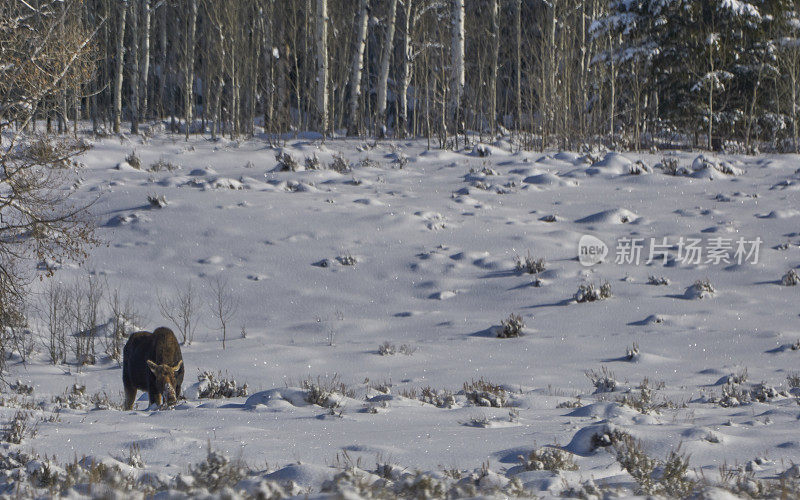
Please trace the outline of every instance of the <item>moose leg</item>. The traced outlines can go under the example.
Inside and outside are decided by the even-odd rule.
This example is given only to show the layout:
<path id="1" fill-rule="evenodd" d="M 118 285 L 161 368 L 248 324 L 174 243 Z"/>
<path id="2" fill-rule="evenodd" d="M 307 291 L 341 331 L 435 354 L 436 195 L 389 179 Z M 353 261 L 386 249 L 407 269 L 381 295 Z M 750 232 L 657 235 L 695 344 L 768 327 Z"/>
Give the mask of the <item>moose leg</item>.
<path id="1" fill-rule="evenodd" d="M 161 405 L 161 394 L 157 392 L 153 391 L 149 391 L 149 401 L 150 405 L 156 404 L 155 405 L 160 407 Z"/>
<path id="2" fill-rule="evenodd" d="M 131 388 L 127 386 L 124 387 L 125 395 L 124 410 L 132 410 L 137 390 L 135 388 Z"/>

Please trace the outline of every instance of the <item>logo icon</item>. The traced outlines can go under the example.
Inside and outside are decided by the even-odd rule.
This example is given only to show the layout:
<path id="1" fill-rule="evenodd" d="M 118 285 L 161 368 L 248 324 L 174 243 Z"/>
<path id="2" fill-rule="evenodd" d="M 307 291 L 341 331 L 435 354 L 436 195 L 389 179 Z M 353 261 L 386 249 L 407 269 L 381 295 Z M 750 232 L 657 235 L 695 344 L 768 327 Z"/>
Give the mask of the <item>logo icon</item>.
<path id="1" fill-rule="evenodd" d="M 584 266 L 589 267 L 602 262 L 609 252 L 608 246 L 603 241 L 596 237 L 591 235 L 583 235 L 580 239 L 578 245 L 578 258 L 580 263 Z"/>

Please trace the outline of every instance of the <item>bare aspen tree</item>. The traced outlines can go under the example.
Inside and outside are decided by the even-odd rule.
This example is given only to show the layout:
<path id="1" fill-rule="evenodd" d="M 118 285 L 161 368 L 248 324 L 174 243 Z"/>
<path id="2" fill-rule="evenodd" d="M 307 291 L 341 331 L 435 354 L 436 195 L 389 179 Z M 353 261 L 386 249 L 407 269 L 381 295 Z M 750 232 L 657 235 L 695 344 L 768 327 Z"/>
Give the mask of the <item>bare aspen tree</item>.
<path id="1" fill-rule="evenodd" d="M 113 129 L 114 133 L 120 133 L 122 110 L 122 98 L 123 76 L 125 48 L 124 43 L 126 20 L 128 8 L 129 6 L 127 0 L 118 0 L 119 20 L 119 26 L 117 31 L 116 52 L 114 90 L 114 116 Z"/>
<path id="2" fill-rule="evenodd" d="M 449 108 L 450 120 L 454 127 L 454 133 L 456 137 L 459 132 L 460 109 L 465 85 L 465 9 L 464 0 L 451 0 L 451 34 L 450 57 L 451 70 L 450 79 L 450 99 Z"/>
<path id="3" fill-rule="evenodd" d="M 348 135 L 354 135 L 358 134 L 358 129 L 359 119 L 358 112 L 359 102 L 361 98 L 361 84 L 364 55 L 366 44 L 368 26 L 369 4 L 369 0 L 360 0 L 359 12 L 355 27 L 357 36 L 353 51 L 350 76 L 350 92 L 348 126 Z M 411 0 L 406 0 L 410 3 Z"/>
<path id="4" fill-rule="evenodd" d="M 408 126 L 408 89 L 411 84 L 414 54 L 412 43 L 412 11 L 414 0 L 405 0 L 403 37 L 402 46 L 403 62 L 399 93 L 399 105 L 398 130 L 401 137 L 407 137 L 409 133 Z"/>
<path id="5" fill-rule="evenodd" d="M 131 67 L 130 74 L 130 104 L 131 134 L 139 134 L 139 129 L 139 51 L 137 44 L 139 37 L 139 0 L 130 0 L 129 10 L 130 34 L 133 41 L 130 60 Z"/>
<path id="6" fill-rule="evenodd" d="M 139 115 L 141 119 L 147 119 L 148 109 L 148 84 L 150 56 L 151 6 L 150 0 L 141 0 L 142 20 L 141 53 L 142 51 L 141 62 L 141 76 L 139 88 L 140 102 L 140 110 Z M 167 68 L 162 68 L 163 72 Z"/>
<path id="7" fill-rule="evenodd" d="M 500 35 L 499 18 L 499 5 L 498 0 L 492 0 L 489 7 L 491 20 L 491 55 L 489 89 L 489 126 L 492 134 L 497 133 L 497 88 L 499 68 Z"/>
<path id="8" fill-rule="evenodd" d="M 208 281 L 209 289 L 211 312 L 219 324 L 219 329 L 222 333 L 222 346 L 225 350 L 227 335 L 227 325 L 235 318 L 239 304 L 238 299 L 234 294 L 226 278 L 219 276 Z"/>
<path id="9" fill-rule="evenodd" d="M 184 78 L 184 96 L 185 134 L 185 138 L 188 140 L 193 120 L 193 112 L 194 98 L 193 94 L 195 58 L 194 53 L 195 41 L 196 23 L 198 11 L 198 0 L 188 0 L 188 5 L 189 11 L 187 15 L 187 31 L 184 42 L 183 66 Z"/>
<path id="10" fill-rule="evenodd" d="M 522 50 L 522 25 L 521 21 L 522 15 L 522 0 L 516 0 L 515 17 L 515 34 L 516 38 L 515 49 L 515 126 L 519 132 L 522 127 L 522 60 L 521 56 Z"/>
<path id="11" fill-rule="evenodd" d="M 328 25 L 328 19 L 327 0 L 316 0 L 315 40 L 316 56 L 316 109 L 318 116 L 318 125 L 321 133 L 325 136 L 328 132 L 328 45 L 327 41 Z"/>
<path id="12" fill-rule="evenodd" d="M 39 313 L 44 322 L 45 339 L 41 341 L 52 365 L 65 363 L 68 350 L 67 338 L 70 322 L 68 314 L 70 302 L 69 290 L 62 283 L 50 279 L 39 301 Z"/>
<path id="13" fill-rule="evenodd" d="M 197 327 L 200 309 L 199 298 L 193 283 L 189 280 L 184 286 L 175 288 L 173 297 L 162 296 L 159 292 L 158 297 L 159 307 L 162 317 L 167 320 L 175 326 L 180 334 L 182 343 L 188 345 L 192 343 L 195 331 Z"/>
<path id="14" fill-rule="evenodd" d="M 381 136 L 385 130 L 386 120 L 387 96 L 390 60 L 393 47 L 395 29 L 396 11 L 398 0 L 389 0 L 389 10 L 386 20 L 386 28 L 383 47 L 381 53 L 380 71 L 378 77 L 377 100 L 376 112 L 377 118 L 377 122 Z"/>

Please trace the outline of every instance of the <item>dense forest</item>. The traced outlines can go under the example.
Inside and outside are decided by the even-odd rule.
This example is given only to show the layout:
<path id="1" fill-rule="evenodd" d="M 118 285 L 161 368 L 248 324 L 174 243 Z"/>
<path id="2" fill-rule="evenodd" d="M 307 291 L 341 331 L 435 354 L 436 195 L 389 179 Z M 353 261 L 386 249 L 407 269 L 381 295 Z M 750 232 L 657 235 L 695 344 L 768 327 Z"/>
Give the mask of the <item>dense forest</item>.
<path id="1" fill-rule="evenodd" d="M 245 136 L 263 132 L 272 138 L 294 130 L 378 137 L 425 137 L 435 146 L 451 146 L 462 132 L 489 138 L 500 132 L 513 133 L 526 148 L 558 147 L 576 149 L 589 143 L 631 150 L 676 144 L 744 152 L 767 148 L 782 151 L 797 150 L 800 77 L 800 2 L 785 0 L 409 0 L 8 0 L 0 10 L 4 30 L 57 31 L 65 38 L 89 39 L 85 64 L 69 66 L 77 76 L 36 105 L 32 123 L 44 120 L 50 130 L 65 132 L 81 120 L 90 121 L 95 132 L 116 133 L 123 127 L 139 134 L 140 124 L 162 119 L 173 133 Z M 0 68 L 8 72 L 8 50 L 3 50 Z"/>

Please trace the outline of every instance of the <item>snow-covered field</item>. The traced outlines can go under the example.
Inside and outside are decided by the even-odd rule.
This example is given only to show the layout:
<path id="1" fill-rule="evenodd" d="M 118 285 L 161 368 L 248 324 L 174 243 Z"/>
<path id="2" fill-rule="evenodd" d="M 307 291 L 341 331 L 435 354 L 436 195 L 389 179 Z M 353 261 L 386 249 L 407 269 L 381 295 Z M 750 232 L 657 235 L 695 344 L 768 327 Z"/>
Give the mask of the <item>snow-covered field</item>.
<path id="1" fill-rule="evenodd" d="M 195 341 L 181 347 L 186 366 L 185 401 L 170 409 L 149 410 L 143 393 L 132 411 L 86 407 L 57 409 L 51 399 L 79 383 L 87 396 L 105 391 L 116 405 L 122 402 L 121 366 L 103 356 L 96 366 L 50 365 L 42 347 L 25 365 L 14 361 L 8 379 L 32 384 L 34 392 L 0 408 L 2 420 L 10 421 L 20 401 L 45 402 L 30 418 L 38 430 L 12 447 L 65 463 L 84 456 L 171 483 L 207 456 L 208 447 L 247 464 L 260 479 L 296 483 L 295 493 L 320 493 L 324 483 L 349 466 L 399 480 L 420 470 L 454 483 L 453 475 L 504 488 L 514 478 L 530 493 L 556 495 L 587 482 L 633 494 L 638 488 L 609 447 L 595 446 L 618 429 L 641 441 L 647 455 L 662 461 L 677 448 L 689 456 L 689 478 L 716 480 L 724 463 L 770 479 L 800 461 L 799 406 L 787 376 L 800 374 L 800 351 L 791 348 L 800 338 L 800 286 L 784 286 L 781 278 L 800 265 L 800 160 L 795 155 L 721 156 L 675 153 L 680 175 L 666 175 L 662 169 L 630 175 L 634 160 L 654 167 L 663 155 L 512 152 L 507 142 L 461 151 L 425 150 L 425 142 L 287 139 L 281 150 L 261 140 L 213 142 L 159 135 L 142 144 L 140 138 L 97 140 L 83 157 L 76 200 L 93 201 L 102 242 L 80 268 L 66 263 L 53 278 L 69 285 L 91 273 L 135 303 L 142 330 L 170 324 L 159 313 L 159 302 L 192 282 L 203 300 Z M 224 348 L 209 305 L 208 289 L 221 276 L 238 302 Z M 197 377 L 209 370 L 248 385 L 248 398 L 199 399 Z M 562 446 L 579 467 L 571 471 L 526 470 L 518 458 L 548 445 Z M 588 234 L 609 246 L 604 263 L 586 267 L 578 261 L 578 241 Z M 331 385 L 335 380 L 348 389 L 331 395 L 331 409 L 307 402 L 310 384 Z M 579 286 L 608 282 L 611 298 L 577 304 Z M 510 314 L 520 315 L 525 326 L 519 338 L 497 338 Z M 622 262 L 627 238 L 643 242 L 640 262 Z M 543 258 L 544 270 L 534 275 L 516 269 L 516 260 Z M 301 171 L 276 171 L 278 150 L 293 155 Z M 326 168 L 340 152 L 354 168 L 344 175 Z M 125 463 L 132 446 L 138 448 L 145 467 L 133 470 Z M 698 263 L 688 259 L 680 238 L 703 250 Z M 706 279 L 715 290 L 701 298 L 690 287 Z M 651 243 L 663 244 L 671 248 L 648 262 Z M 140 171 L 122 162 L 133 149 L 141 160 Z M 464 385 L 482 381 L 496 391 L 485 395 Z M 175 170 L 147 171 L 159 159 L 179 167 Z M 317 155 L 321 170 L 302 169 L 305 158 Z M 150 206 L 151 195 L 165 197 L 165 208 Z M 760 237 L 759 255 L 748 252 Z M 650 276 L 668 284 L 648 284 Z"/>

